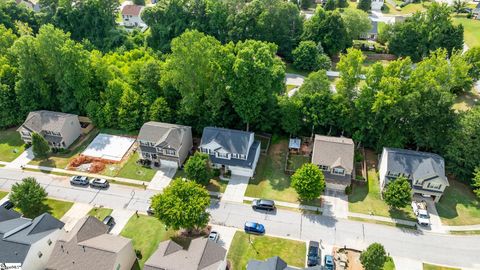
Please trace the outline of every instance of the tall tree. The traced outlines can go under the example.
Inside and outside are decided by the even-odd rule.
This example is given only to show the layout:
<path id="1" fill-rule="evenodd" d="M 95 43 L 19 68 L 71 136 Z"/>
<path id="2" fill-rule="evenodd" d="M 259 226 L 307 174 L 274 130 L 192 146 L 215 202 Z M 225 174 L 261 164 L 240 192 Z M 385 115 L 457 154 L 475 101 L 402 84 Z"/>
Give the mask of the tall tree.
<path id="1" fill-rule="evenodd" d="M 367 33 L 372 27 L 372 23 L 368 16 L 368 13 L 362 10 L 358 9 L 345 9 L 341 15 L 346 27 L 347 32 L 351 40 L 357 39 L 363 34 Z"/>
<path id="2" fill-rule="evenodd" d="M 45 209 L 44 201 L 46 201 L 47 193 L 43 187 L 37 182 L 35 178 L 30 177 L 28 178 L 23 178 L 21 183 L 16 183 L 12 186 L 10 196 L 9 194 L 9 199 L 18 207 L 25 217 L 33 218 L 43 213 Z"/>
<path id="3" fill-rule="evenodd" d="M 194 155 L 189 158 L 185 164 L 184 169 L 189 180 L 192 180 L 204 186 L 208 185 L 209 182 L 212 176 L 212 172 L 209 163 L 209 156 L 206 154 L 197 151 Z"/>
<path id="4" fill-rule="evenodd" d="M 460 13 L 465 12 L 465 10 L 467 7 L 467 2 L 462 0 L 454 0 L 452 5 L 452 9 L 457 13 L 457 15 Z"/>
<path id="5" fill-rule="evenodd" d="M 32 133 L 31 138 L 32 136 L 32 149 L 33 153 L 36 158 L 46 158 L 50 150 L 50 148 L 47 141 L 46 141 L 44 137 L 37 133 Z"/>
<path id="6" fill-rule="evenodd" d="M 278 97 L 278 101 L 279 111 L 281 116 L 280 121 L 281 126 L 284 131 L 292 135 L 297 135 L 300 130 L 302 126 L 302 120 L 303 122 L 302 115 L 303 115 L 301 110 L 302 108 L 300 99 L 296 97 L 292 97 L 290 98 L 286 95 Z"/>
<path id="7" fill-rule="evenodd" d="M 349 5 L 350 4 L 346 1 L 348 0 L 336 0 L 336 7 L 339 8 L 347 8 Z"/>
<path id="8" fill-rule="evenodd" d="M 386 203 L 391 207 L 395 208 L 399 208 L 406 207 L 411 201 L 411 189 L 410 185 L 408 181 L 405 177 L 399 177 L 388 184 L 384 192 L 383 196 Z"/>
<path id="9" fill-rule="evenodd" d="M 466 51 L 464 55 L 463 54 L 465 61 L 467 61 L 471 66 L 469 71 L 469 75 L 473 80 L 478 81 L 480 78 L 480 47 L 473 47 Z"/>
<path id="10" fill-rule="evenodd" d="M 318 49 L 317 45 L 312 41 L 302 41 L 298 46 L 292 53 L 294 61 L 293 63 L 296 68 L 304 70 L 312 71 L 317 70 L 325 66 L 322 59 L 321 54 Z"/>
<path id="11" fill-rule="evenodd" d="M 169 105 L 165 99 L 166 98 L 160 97 L 154 101 L 150 107 L 149 111 L 150 115 L 148 120 L 154 121 L 165 122 L 170 122 L 172 119 L 173 113 Z"/>
<path id="12" fill-rule="evenodd" d="M 366 250 L 362 252 L 360 256 L 360 260 L 365 270 L 382 270 L 387 259 L 387 256 L 384 248 L 381 244 L 377 243 L 372 243 Z"/>
<path id="13" fill-rule="evenodd" d="M 349 48 L 347 50 L 347 54 L 340 54 L 340 60 L 337 65 L 337 68 L 340 72 L 340 79 L 336 86 L 339 94 L 343 96 L 348 100 L 352 101 L 356 98 L 357 94 L 357 86 L 361 79 L 363 62 L 366 58 L 361 51 L 357 49 Z"/>
<path id="14" fill-rule="evenodd" d="M 20 22 L 33 29 L 36 33 L 37 30 L 38 32 L 39 24 L 37 20 L 33 11 L 29 9 L 24 5 L 19 5 L 14 1 L 9 0 L 5 1 L 0 1 L 0 25 L 4 25 L 7 29 L 12 29 L 14 33 L 19 34 L 21 29 L 18 28 L 23 24 L 17 24 Z"/>
<path id="15" fill-rule="evenodd" d="M 259 118 L 262 112 L 267 109 L 266 107 L 284 87 L 285 67 L 281 60 L 275 56 L 276 48 L 276 44 L 262 42 L 253 40 L 248 40 L 244 42 L 238 42 L 235 46 L 235 56 L 229 85 L 227 92 L 234 109 L 246 125 L 247 130 L 249 130 L 249 125 Z"/>
<path id="16" fill-rule="evenodd" d="M 189 231 L 205 227 L 208 223 L 209 219 L 207 208 L 210 204 L 210 199 L 208 191 L 198 184 L 192 181 L 185 181 L 178 178 L 173 180 L 171 184 L 160 194 L 155 195 L 152 199 L 152 207 L 154 208 L 155 216 L 161 220 L 167 227 L 175 230 L 184 229 Z"/>
<path id="17" fill-rule="evenodd" d="M 315 164 L 307 163 L 301 166 L 292 176 L 291 179 L 291 184 L 298 194 L 301 200 L 313 200 L 319 197 L 323 191 L 325 187 L 325 181 L 324 176 L 321 170 Z"/>
<path id="18" fill-rule="evenodd" d="M 476 168 L 474 172 L 472 182 L 472 186 L 474 190 L 473 190 L 477 197 L 480 198 L 480 166 Z"/>
<path id="19" fill-rule="evenodd" d="M 366 12 L 369 12 L 371 9 L 371 0 L 359 0 L 357 7 L 357 8 L 362 10 Z"/>
<path id="20" fill-rule="evenodd" d="M 120 100 L 118 111 L 119 122 L 119 126 L 123 129 L 130 131 L 134 130 L 139 129 L 142 124 L 141 111 L 141 100 L 140 95 L 133 90 L 128 86 L 124 91 Z"/>
<path id="21" fill-rule="evenodd" d="M 328 11 L 331 11 L 336 9 L 336 4 L 335 0 L 327 0 L 323 8 Z"/>

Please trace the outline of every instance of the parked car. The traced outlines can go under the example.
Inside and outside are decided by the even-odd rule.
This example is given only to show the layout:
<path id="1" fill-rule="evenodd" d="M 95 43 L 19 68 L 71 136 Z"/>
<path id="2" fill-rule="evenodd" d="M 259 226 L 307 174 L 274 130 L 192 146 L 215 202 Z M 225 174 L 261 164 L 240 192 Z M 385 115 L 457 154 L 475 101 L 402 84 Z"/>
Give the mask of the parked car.
<path id="1" fill-rule="evenodd" d="M 110 216 L 106 216 L 103 220 L 103 223 L 108 226 L 108 231 L 110 231 L 113 227 L 115 225 L 115 221 L 113 217 L 109 215 Z"/>
<path id="2" fill-rule="evenodd" d="M 319 258 L 321 258 L 320 254 L 319 243 L 315 241 L 310 241 L 309 243 L 307 257 L 307 266 L 315 266 L 319 264 Z"/>
<path id="3" fill-rule="evenodd" d="M 155 213 L 153 208 L 151 207 L 153 206 L 149 206 L 147 210 L 147 214 L 151 216 L 153 216 Z"/>
<path id="4" fill-rule="evenodd" d="M 428 214 L 426 202 L 422 201 L 423 202 L 412 201 L 411 205 L 414 213 L 417 217 L 417 223 L 422 226 L 429 226 L 430 224 L 429 214 Z"/>
<path id="5" fill-rule="evenodd" d="M 254 199 L 252 203 L 252 208 L 255 210 L 275 211 L 275 204 L 273 200 L 259 199 Z"/>
<path id="6" fill-rule="evenodd" d="M 208 237 L 208 239 L 214 242 L 217 242 L 219 238 L 219 233 L 215 231 L 211 231 Z"/>
<path id="7" fill-rule="evenodd" d="M 84 185 L 89 185 L 89 181 L 88 177 L 84 176 L 73 176 L 70 181 L 71 184 L 74 185 L 81 185 L 86 186 Z"/>
<path id="8" fill-rule="evenodd" d="M 246 222 L 244 226 L 244 230 L 246 233 L 259 234 L 263 234 L 265 233 L 265 229 L 264 225 L 254 222 Z"/>
<path id="9" fill-rule="evenodd" d="M 94 178 L 94 179 L 90 181 L 90 185 L 91 187 L 104 188 L 108 188 L 109 186 L 109 182 L 105 179 L 98 178 Z"/>
<path id="10" fill-rule="evenodd" d="M 8 200 L 4 202 L 1 204 L 1 208 L 2 207 L 8 210 L 9 209 L 13 208 L 14 207 L 14 203 Z"/>
<path id="11" fill-rule="evenodd" d="M 335 264 L 333 256 L 329 255 L 325 255 L 324 260 L 324 265 L 326 270 L 335 270 Z"/>

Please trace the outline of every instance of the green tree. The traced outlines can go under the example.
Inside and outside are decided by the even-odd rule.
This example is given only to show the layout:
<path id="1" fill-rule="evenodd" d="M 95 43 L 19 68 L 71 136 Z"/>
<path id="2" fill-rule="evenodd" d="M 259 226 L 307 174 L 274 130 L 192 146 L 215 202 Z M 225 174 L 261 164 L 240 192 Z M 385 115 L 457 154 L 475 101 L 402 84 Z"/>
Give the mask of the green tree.
<path id="1" fill-rule="evenodd" d="M 275 44 L 252 40 L 248 40 L 244 42 L 238 42 L 235 47 L 235 56 L 232 67 L 232 74 L 230 74 L 230 84 L 227 88 L 227 93 L 235 111 L 246 125 L 248 132 L 250 124 L 257 120 L 264 111 L 268 109 L 268 105 L 272 104 L 275 99 L 276 95 L 280 93 L 284 87 L 285 70 L 285 66 L 279 58 L 275 56 L 276 48 Z"/>
<path id="2" fill-rule="evenodd" d="M 408 181 L 405 177 L 399 177 L 394 180 L 387 185 L 386 189 L 383 194 L 383 197 L 386 203 L 391 207 L 395 208 L 399 208 L 406 207 L 411 201 L 411 189 L 410 185 Z"/>
<path id="3" fill-rule="evenodd" d="M 358 39 L 361 35 L 366 33 L 372 28 L 372 24 L 366 12 L 362 10 L 358 9 L 345 9 L 341 15 L 346 27 L 347 33 L 351 39 Z"/>
<path id="4" fill-rule="evenodd" d="M 349 48 L 347 50 L 347 54 L 340 54 L 340 60 L 337 65 L 337 69 L 340 71 L 340 79 L 336 86 L 339 94 L 343 96 L 348 100 L 352 101 L 357 95 L 357 86 L 360 80 L 362 74 L 362 70 L 363 62 L 366 58 L 361 51 L 357 49 Z"/>
<path id="5" fill-rule="evenodd" d="M 24 5 L 19 5 L 14 1 L 0 1 L 0 25 L 4 25 L 7 28 L 13 30 L 13 33 L 20 34 L 20 27 L 25 24 L 29 27 L 33 29 L 35 32 L 38 31 L 39 24 L 37 20 L 33 11 L 29 9 Z M 21 24 L 17 23 L 21 21 Z"/>
<path id="6" fill-rule="evenodd" d="M 452 3 L 452 8 L 457 14 L 458 15 L 460 13 L 465 12 L 465 10 L 467 7 L 467 2 L 462 0 L 454 0 L 453 5 Z"/>
<path id="7" fill-rule="evenodd" d="M 473 47 L 466 51 L 464 55 L 464 60 L 471 65 L 471 67 L 469 71 L 469 75 L 474 81 L 480 80 L 480 47 Z"/>
<path id="8" fill-rule="evenodd" d="M 348 0 L 336 0 L 336 4 L 337 8 L 347 8 L 349 5 L 347 1 Z"/>
<path id="9" fill-rule="evenodd" d="M 302 41 L 294 51 L 292 52 L 294 61 L 294 66 L 299 69 L 305 70 L 312 71 L 319 69 L 322 61 L 320 53 L 315 42 L 311 41 Z"/>
<path id="10" fill-rule="evenodd" d="M 32 139 L 32 150 L 36 158 L 46 158 L 50 150 L 48 143 L 44 138 L 44 137 L 37 133 L 32 133 L 31 137 Z"/>
<path id="11" fill-rule="evenodd" d="M 301 101 L 298 97 L 293 97 L 289 98 L 289 97 L 285 95 L 278 97 L 278 104 L 281 117 L 280 118 L 280 123 L 283 130 L 288 133 L 292 135 L 297 135 L 300 130 L 302 126 L 302 110 Z"/>
<path id="12" fill-rule="evenodd" d="M 357 7 L 357 8 L 362 10 L 366 12 L 369 12 L 371 9 L 371 0 L 359 0 Z"/>
<path id="13" fill-rule="evenodd" d="M 310 163 L 306 163 L 293 174 L 291 178 L 291 184 L 298 194 L 301 200 L 313 200 L 319 197 L 323 191 L 325 187 L 325 181 L 324 176 L 321 170 L 315 165 Z"/>
<path id="14" fill-rule="evenodd" d="M 167 102 L 164 97 L 158 97 L 152 104 L 149 111 L 150 115 L 149 116 L 149 120 L 153 121 L 166 122 L 170 122 L 172 118 L 172 111 L 169 106 Z"/>
<path id="15" fill-rule="evenodd" d="M 194 155 L 189 158 L 185 164 L 184 169 L 186 173 L 187 178 L 196 182 L 204 186 L 208 185 L 209 182 L 212 176 L 212 171 L 209 164 L 209 156 L 206 154 L 197 151 Z"/>
<path id="16" fill-rule="evenodd" d="M 141 106 L 141 102 L 140 95 L 130 88 L 126 88 L 120 100 L 119 109 L 118 107 L 119 126 L 123 129 L 129 131 L 135 130 L 141 127 L 142 121 L 140 108 Z"/>
<path id="17" fill-rule="evenodd" d="M 30 177 L 28 178 L 23 178 L 21 183 L 16 183 L 12 186 L 11 191 L 9 198 L 15 205 L 23 214 L 25 216 L 29 218 L 33 218 L 43 213 L 45 209 L 44 201 L 45 201 L 48 194 L 42 186 L 37 182 L 35 178 Z"/>
<path id="18" fill-rule="evenodd" d="M 324 6 L 323 8 L 328 11 L 331 11 L 336 9 L 336 4 L 335 0 L 327 0 L 327 1 Z"/>
<path id="19" fill-rule="evenodd" d="M 145 4 L 145 0 L 133 0 L 133 3 L 136 5 L 140 5 L 144 6 Z"/>
<path id="20" fill-rule="evenodd" d="M 360 256 L 360 260 L 365 270 L 382 270 L 387 259 L 387 256 L 384 248 L 381 244 L 377 243 L 372 243 L 366 250 L 362 252 Z"/>
<path id="21" fill-rule="evenodd" d="M 161 220 L 167 227 L 175 230 L 184 229 L 191 231 L 194 229 L 204 228 L 208 224 L 209 216 L 207 208 L 210 204 L 210 199 L 208 191 L 200 185 L 192 181 L 186 181 L 178 178 L 173 180 L 171 184 L 161 193 L 156 195 L 152 199 L 152 206 L 155 212 L 155 216 Z"/>
<path id="22" fill-rule="evenodd" d="M 477 167 L 474 172 L 473 180 L 472 182 L 472 186 L 474 190 L 473 190 L 477 197 L 480 198 L 480 167 Z"/>

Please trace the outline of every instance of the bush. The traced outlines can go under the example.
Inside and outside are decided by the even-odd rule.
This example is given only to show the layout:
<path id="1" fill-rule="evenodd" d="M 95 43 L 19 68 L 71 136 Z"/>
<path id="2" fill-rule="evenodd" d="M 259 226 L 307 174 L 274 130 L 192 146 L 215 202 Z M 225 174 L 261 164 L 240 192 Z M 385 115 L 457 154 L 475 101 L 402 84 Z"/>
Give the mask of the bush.
<path id="1" fill-rule="evenodd" d="M 325 187 L 325 181 L 323 173 L 316 165 L 309 163 L 305 163 L 292 175 L 291 180 L 291 186 L 295 189 L 299 196 L 301 200 L 312 200 L 318 198 L 323 191 Z"/>
<path id="2" fill-rule="evenodd" d="M 360 260 L 365 270 L 382 270 L 387 259 L 386 253 L 384 248 L 381 244 L 377 243 L 372 243 L 366 250 L 362 252 L 360 256 Z"/>
<path id="3" fill-rule="evenodd" d="M 219 177 L 221 173 L 220 169 L 213 169 L 213 177 Z"/>
<path id="4" fill-rule="evenodd" d="M 349 185 L 345 188 L 345 193 L 346 195 L 350 195 L 352 192 L 352 187 L 353 186 Z"/>

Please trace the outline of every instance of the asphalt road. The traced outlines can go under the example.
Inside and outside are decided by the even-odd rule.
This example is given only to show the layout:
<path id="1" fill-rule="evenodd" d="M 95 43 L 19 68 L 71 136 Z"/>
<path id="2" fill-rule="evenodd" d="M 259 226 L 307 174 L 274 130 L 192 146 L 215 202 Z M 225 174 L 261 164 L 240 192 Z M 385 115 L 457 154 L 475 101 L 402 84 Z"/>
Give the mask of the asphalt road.
<path id="1" fill-rule="evenodd" d="M 244 222 L 248 220 L 260 222 L 265 225 L 267 234 L 306 240 L 321 240 L 324 244 L 341 246 L 345 245 L 361 250 L 373 242 L 379 242 L 383 244 L 390 255 L 439 264 L 457 266 L 473 269 L 480 269 L 480 236 L 458 236 L 429 233 L 380 225 L 365 223 L 309 214 L 304 214 L 280 209 L 271 214 L 255 212 L 247 205 L 239 203 L 212 202 L 210 209 L 211 216 L 211 223 L 238 228 L 243 228 Z M 45 187 L 50 197 L 72 201 L 93 204 L 111 208 L 121 208 L 131 210 L 146 211 L 149 205 L 149 198 L 157 192 L 115 185 L 111 185 L 108 190 L 99 190 L 81 187 L 72 187 L 66 177 L 0 168 L 0 189 L 10 190 L 11 185 L 25 177 L 32 176 Z"/>

